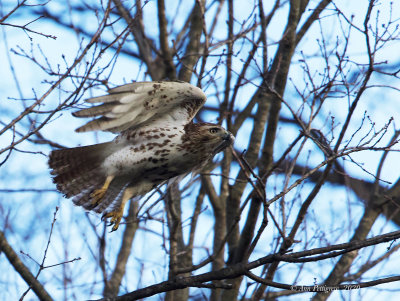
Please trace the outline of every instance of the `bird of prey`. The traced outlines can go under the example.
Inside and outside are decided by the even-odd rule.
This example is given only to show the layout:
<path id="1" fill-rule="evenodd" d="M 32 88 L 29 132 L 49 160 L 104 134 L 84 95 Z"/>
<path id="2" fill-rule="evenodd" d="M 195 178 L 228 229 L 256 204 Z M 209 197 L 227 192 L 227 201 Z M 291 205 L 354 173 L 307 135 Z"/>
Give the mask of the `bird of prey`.
<path id="1" fill-rule="evenodd" d="M 185 82 L 159 81 L 161 82 L 137 82 L 110 89 L 108 95 L 88 99 L 87 102 L 101 104 L 72 113 L 77 117 L 94 117 L 97 118 L 76 129 L 77 132 L 96 131 L 109 131 L 118 134 L 113 141 L 87 146 L 55 150 L 49 154 L 49 166 L 58 190 L 68 198 L 73 197 L 74 204 L 102 214 L 104 218 L 110 218 L 113 232 L 118 228 L 127 201 L 136 196 L 142 196 L 157 186 L 174 177 L 191 172 L 214 157 L 215 154 L 232 145 L 234 138 L 232 134 L 219 125 L 210 123 L 194 123 L 193 119 L 205 102 L 207 98 L 201 89 Z"/>

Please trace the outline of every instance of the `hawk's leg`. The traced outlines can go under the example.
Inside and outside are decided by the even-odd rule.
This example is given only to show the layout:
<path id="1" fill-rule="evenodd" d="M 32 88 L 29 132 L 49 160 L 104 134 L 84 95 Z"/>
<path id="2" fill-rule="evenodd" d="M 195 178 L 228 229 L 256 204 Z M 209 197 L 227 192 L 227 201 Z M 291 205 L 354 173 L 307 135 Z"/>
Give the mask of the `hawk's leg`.
<path id="1" fill-rule="evenodd" d="M 111 218 L 110 223 L 110 225 L 114 225 L 111 231 L 112 232 L 117 230 L 118 228 L 123 215 L 125 205 L 129 199 L 131 199 L 134 195 L 134 188 L 132 187 L 127 187 L 124 191 L 122 197 L 121 204 L 115 209 L 103 215 L 102 219 Z"/>
<path id="2" fill-rule="evenodd" d="M 104 196 L 110 184 L 115 177 L 116 176 L 111 175 L 109 176 L 107 176 L 107 177 L 104 184 L 103 185 L 100 189 L 97 189 L 93 191 L 90 196 L 92 199 L 91 203 L 93 207 L 93 208 L 97 206 L 100 203 Z"/>

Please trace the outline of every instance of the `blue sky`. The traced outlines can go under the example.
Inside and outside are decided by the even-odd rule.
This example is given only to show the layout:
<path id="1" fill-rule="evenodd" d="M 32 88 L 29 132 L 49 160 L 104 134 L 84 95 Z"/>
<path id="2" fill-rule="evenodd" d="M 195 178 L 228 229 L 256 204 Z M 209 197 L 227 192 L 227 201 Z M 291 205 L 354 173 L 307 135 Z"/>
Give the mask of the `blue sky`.
<path id="1" fill-rule="evenodd" d="M 12 229 L 7 236 L 10 243 L 17 251 L 21 250 L 37 260 L 41 260 L 45 249 L 55 208 L 60 207 L 46 263 L 50 265 L 80 257 L 78 261 L 44 270 L 39 278 L 56 299 L 63 298 L 63 289 L 56 280 L 64 272 L 83 285 L 82 290 L 72 287 L 68 289 L 68 298 L 81 299 L 87 297 L 85 290 L 93 289 L 94 295 L 102 293 L 102 276 L 93 266 L 87 267 L 97 256 L 97 235 L 101 235 L 103 227 L 99 217 L 93 213 L 86 214 L 81 208 L 75 207 L 57 192 L 39 193 L 0 193 L 1 208 L 12 224 Z M 50 78 L 38 67 L 26 58 L 16 55 L 14 51 L 32 53 L 44 64 L 50 63 L 55 69 L 65 70 L 65 61 L 71 65 L 79 49 L 88 42 L 50 21 L 42 19 L 32 24 L 32 29 L 56 36 L 55 40 L 7 26 L 1 26 L 0 62 L 2 79 L 0 86 L 1 103 L 0 121 L 7 123 L 20 113 L 24 104 L 19 98 L 32 99 L 34 95 L 42 95 L 50 86 L 45 80 Z M 312 226 L 303 232 L 304 239 L 325 231 L 332 233 L 335 242 L 346 242 L 349 238 L 334 227 L 352 227 L 361 216 L 364 207 L 350 191 L 327 184 L 310 212 L 310 222 Z M 134 253 L 129 262 L 130 270 L 140 270 L 142 263 L 145 268 L 142 277 L 135 273 L 129 273 L 124 282 L 127 291 L 134 289 L 137 285 L 147 285 L 164 280 L 167 258 L 162 248 L 163 242 L 162 233 L 167 230 L 161 221 L 151 220 L 142 224 L 134 243 Z M 48 172 L 46 155 L 51 151 L 49 146 L 23 142 L 17 148 L 25 152 L 14 151 L 5 165 L 1 167 L 0 189 L 18 189 L 22 188 L 55 189 Z M 308 82 L 303 76 L 304 58 L 317 80 L 325 66 L 323 60 L 316 56 L 321 39 L 321 28 L 327 41 L 334 41 L 346 24 L 334 22 L 327 10 L 320 27 L 314 26 L 299 46 L 304 55 L 298 53 L 294 56 L 285 96 L 294 108 L 300 109 L 303 103 L 299 100 L 295 87 L 303 89 Z M 358 129 L 365 112 L 379 129 L 393 116 L 394 122 L 389 128 L 390 133 L 398 129 L 400 122 L 399 91 L 381 87 L 387 83 L 398 89 L 400 81 L 383 77 L 374 77 L 372 83 L 377 86 L 368 90 L 356 111 L 351 128 Z M 52 118 L 51 124 L 44 127 L 42 132 L 45 137 L 68 147 L 91 144 L 110 140 L 114 136 L 108 133 L 93 133 L 75 134 L 73 130 L 85 122 L 70 116 L 71 111 L 66 110 Z M 149 80 L 139 62 L 122 54 L 118 58 L 110 78 L 111 85 L 118 85 L 136 80 Z M 211 246 L 213 218 L 205 202 L 205 214 L 200 217 L 202 230 L 196 240 L 196 259 L 206 257 L 207 251 L 203 246 Z M 354 28 L 349 45 L 349 70 L 356 72 L 357 64 L 366 63 L 363 36 Z M 10 288 L 5 296 L 6 300 L 20 297 L 25 285 L 19 276 L 11 272 L 11 267 L 3 260 L 0 267 L 10 272 L 10 277 L 0 276 L 3 285 Z M 326 102 L 323 116 L 334 116 L 338 128 L 347 115 L 348 99 L 333 99 Z M 362 27 L 367 1 L 334 1 L 350 17 L 353 13 L 355 25 Z M 273 25 L 268 32 L 269 51 L 274 52 L 283 28 L 282 19 L 286 20 L 286 9 L 282 9 L 273 19 Z M 54 91 L 41 106 L 40 110 L 51 110 L 67 97 L 75 87 L 67 80 L 62 86 L 63 91 Z M 299 127 L 282 125 L 279 129 L 276 149 L 277 157 L 298 134 Z M 365 170 L 375 172 L 382 153 L 368 151 L 351 154 L 352 159 L 361 162 Z M 381 175 L 384 180 L 394 182 L 398 177 L 399 153 L 391 153 Z M 376 57 L 377 61 L 399 62 L 400 44 L 396 40 Z M 107 235 L 107 256 L 112 267 L 119 246 L 121 233 Z M 252 125 L 250 120 L 239 131 L 235 146 L 239 150 L 246 150 Z M 240 30 L 240 22 L 246 19 L 253 7 L 253 1 L 235 1 L 235 10 L 242 13 L 243 19 L 235 22 L 235 29 Z M 306 147 L 314 156 L 304 155 L 302 160 L 312 165 L 323 161 L 323 154 L 316 151 L 310 142 Z M 371 176 L 347 160 L 345 164 L 347 173 L 361 178 L 372 180 Z M 95 15 L 88 14 L 81 18 L 74 16 L 74 20 L 89 30 L 97 26 Z M 273 175 L 270 180 L 268 194 L 272 196 L 280 192 L 283 176 Z M 398 228 L 380 217 L 372 232 L 376 235 L 383 230 L 387 232 Z M 294 189 L 285 199 L 301 200 L 311 188 L 313 183 L 305 183 L 302 191 Z M 264 250 L 271 247 L 271 240 L 275 229 L 265 233 L 259 248 L 254 255 L 262 255 Z M 34 18 L 27 9 L 9 20 L 10 23 L 24 24 Z M 315 119 L 313 126 L 325 133 L 329 131 L 330 119 Z M 387 1 L 380 1 L 379 20 L 387 20 L 390 12 Z M 150 20 L 155 13 L 155 3 L 150 1 L 145 10 L 145 20 Z M 0 148 L 8 145 L 13 138 L 11 130 L 0 137 Z M 208 104 L 219 104 L 212 86 L 205 90 L 209 97 Z M 192 197 L 184 200 L 184 216 L 189 217 L 192 211 Z M 247 100 L 256 88 L 249 87 L 240 91 L 239 99 Z M 324 269 L 323 263 L 312 265 L 322 280 L 329 270 Z M 385 275 L 396 273 L 397 264 L 385 267 L 379 272 Z M 103 56 L 99 66 L 107 65 L 114 53 L 108 50 Z M 226 36 L 225 24 L 219 24 L 215 36 L 222 39 Z M 63 12 L 64 2 L 50 2 L 51 10 Z M 312 283 L 314 275 L 311 267 L 301 283 Z M 223 87 L 224 73 L 221 67 L 216 73 L 217 82 Z M 28 257 L 21 256 L 26 264 L 34 271 L 38 268 Z M 353 144 L 369 129 L 367 119 L 366 124 L 354 139 Z M 157 34 L 156 26 L 145 22 L 149 34 Z M 30 126 L 26 118 L 16 129 L 23 131 Z M 398 17 L 400 12 L 399 3 L 394 3 L 392 14 Z M 344 41 L 339 39 L 338 48 L 330 46 L 331 52 L 340 51 Z M 281 274 L 276 277 L 283 282 L 291 282 L 291 278 Z M 207 113 L 202 117 L 208 121 L 215 121 L 216 116 Z M 104 89 L 93 89 L 90 96 L 104 94 Z M 240 69 L 240 54 L 234 60 L 234 68 Z M 368 298 L 383 296 L 370 289 Z M 290 112 L 283 106 L 281 115 L 290 117 Z M 175 25 L 180 27 L 184 18 L 176 18 Z M 185 15 L 190 7 L 179 9 L 180 15 Z M 4 2 L 2 11 L 11 6 L 12 2 Z M 238 173 L 238 166 L 232 168 L 232 177 Z M 155 209 L 162 211 L 164 206 L 160 202 Z M 246 45 L 240 53 L 244 55 L 250 46 Z M 391 136 L 387 135 L 380 144 L 384 145 Z M 177 7 L 168 7 L 171 16 Z M 256 78 L 257 68 L 254 64 L 252 73 Z M 236 110 L 240 109 L 246 104 L 239 102 Z M 336 65 L 335 56 L 331 57 L 331 64 Z M 376 253 L 384 252 L 384 247 L 376 249 Z M 196 195 L 198 187 L 194 186 L 192 194 Z M 329 212 L 329 221 L 325 220 L 325 212 Z M 306 107 L 302 116 L 307 117 L 308 112 Z M 35 299 L 30 292 L 27 300 Z M 279 215 L 279 207 L 274 207 L 275 212 Z M 369 250 L 365 250 L 363 257 L 368 256 Z M 46 115 L 38 115 L 38 122 Z M 354 299 L 361 292 L 353 292 Z M 291 271 L 291 266 L 280 273 Z M 298 208 L 299 202 L 294 202 L 294 208 Z M 311 245 L 320 243 L 311 239 Z M 6 157 L 1 154 L 0 162 Z M 341 293 L 334 293 L 338 299 Z M 41 229 L 32 233 L 31 229 Z M 15 72 L 11 72 L 10 63 Z M 213 62 L 210 58 L 210 69 Z"/>

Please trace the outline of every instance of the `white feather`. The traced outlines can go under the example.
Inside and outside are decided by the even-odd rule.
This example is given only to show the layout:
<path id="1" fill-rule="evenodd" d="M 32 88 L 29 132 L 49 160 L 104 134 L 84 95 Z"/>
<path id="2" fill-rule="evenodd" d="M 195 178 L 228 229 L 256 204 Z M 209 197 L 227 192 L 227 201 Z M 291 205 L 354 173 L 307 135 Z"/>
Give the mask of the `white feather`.
<path id="1" fill-rule="evenodd" d="M 206 97 L 202 90 L 188 83 L 182 82 L 138 82 L 114 88 L 109 90 L 109 95 L 92 98 L 86 101 L 90 103 L 104 103 L 98 106 L 99 108 L 106 105 L 112 106 L 104 115 L 97 113 L 90 114 L 94 117 L 105 116 L 107 120 L 100 119 L 96 121 L 80 127 L 77 131 L 84 131 L 99 130 L 117 132 L 133 127 L 139 127 L 147 122 L 151 122 L 154 127 L 162 126 L 166 122 L 178 125 L 184 125 L 191 121 L 197 112 L 204 104 Z M 190 104 L 191 107 L 188 111 L 187 105 Z M 111 103 L 115 101 L 115 105 Z"/>

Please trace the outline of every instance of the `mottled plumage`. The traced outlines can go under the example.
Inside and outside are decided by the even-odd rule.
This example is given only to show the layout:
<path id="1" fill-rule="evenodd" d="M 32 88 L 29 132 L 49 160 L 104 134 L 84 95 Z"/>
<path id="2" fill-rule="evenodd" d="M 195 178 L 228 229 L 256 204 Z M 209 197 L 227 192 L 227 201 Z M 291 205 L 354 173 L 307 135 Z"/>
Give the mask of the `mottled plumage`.
<path id="1" fill-rule="evenodd" d="M 189 172 L 202 165 L 223 149 L 233 143 L 233 135 L 220 126 L 209 123 L 193 123 L 193 118 L 206 101 L 206 97 L 202 90 L 185 82 L 140 82 L 122 86 L 109 90 L 109 95 L 88 99 L 86 102 L 102 104 L 78 111 L 72 114 L 77 117 L 99 117 L 78 128 L 77 132 L 100 130 L 120 133 L 113 141 L 95 145 L 52 151 L 49 157 L 49 165 L 58 190 L 68 197 L 72 197 L 75 204 L 109 217 L 114 225 L 113 230 L 117 229 L 121 219 L 125 203 L 133 197 L 143 195 L 167 180 Z"/>

